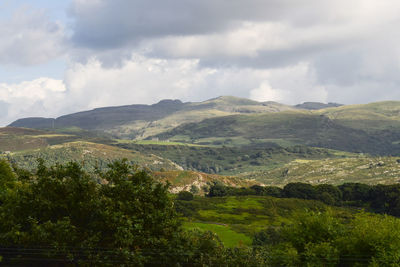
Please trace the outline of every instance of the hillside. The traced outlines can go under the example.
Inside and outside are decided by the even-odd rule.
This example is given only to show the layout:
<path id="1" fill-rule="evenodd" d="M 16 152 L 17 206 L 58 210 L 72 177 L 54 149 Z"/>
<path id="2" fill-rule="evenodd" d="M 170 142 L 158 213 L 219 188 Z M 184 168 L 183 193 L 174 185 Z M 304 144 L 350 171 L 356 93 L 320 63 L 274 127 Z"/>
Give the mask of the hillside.
<path id="1" fill-rule="evenodd" d="M 332 158 L 312 160 L 300 159 L 295 160 L 280 167 L 265 171 L 242 173 L 239 177 L 250 179 L 254 179 L 268 185 L 283 186 L 288 183 L 297 182 L 301 182 L 313 184 L 322 184 L 324 183 L 338 185 L 349 182 L 355 182 L 367 184 L 395 184 L 400 182 L 400 157 L 361 157 Z"/>
<path id="2" fill-rule="evenodd" d="M 385 102 L 380 102 L 361 105 L 350 105 L 332 109 L 322 110 L 318 112 L 326 116 L 342 125 L 370 132 L 383 132 L 398 131 L 400 128 L 400 101 L 383 101 Z"/>
<path id="3" fill-rule="evenodd" d="M 95 167 L 106 168 L 108 163 L 110 163 L 115 160 L 126 158 L 129 162 L 151 170 L 168 169 L 172 170 L 176 169 L 180 169 L 180 167 L 169 160 L 153 155 L 147 155 L 137 152 L 123 149 L 112 146 L 101 144 L 82 141 L 74 141 L 35 149 L 13 152 L 7 154 L 3 154 L 2 157 L 8 158 L 11 162 L 15 162 L 19 167 L 31 170 L 36 168 L 37 164 L 37 159 L 41 158 L 45 160 L 47 164 L 52 165 L 59 163 L 64 164 L 70 161 L 76 161 L 82 164 L 85 169 L 92 172 L 94 171 Z"/>
<path id="4" fill-rule="evenodd" d="M 168 142 L 141 141 L 139 142 L 123 142 L 116 145 L 122 148 L 137 151 L 146 154 L 152 154 L 157 155 L 163 158 L 168 158 L 186 170 L 191 170 L 209 173 L 214 173 L 224 175 L 236 175 L 245 172 L 268 170 L 278 167 L 297 159 L 317 159 L 355 156 L 354 154 L 319 148 L 315 148 L 304 146 L 299 146 L 281 147 L 271 143 L 267 143 L 251 146 L 236 146 L 222 145 L 216 141 L 214 143 L 201 145 L 185 145 L 184 143 Z"/>
<path id="5" fill-rule="evenodd" d="M 304 103 L 296 105 L 294 106 L 297 108 L 309 110 L 316 110 L 328 108 L 334 107 L 338 107 L 343 106 L 342 104 L 334 103 L 327 103 L 327 104 L 319 102 L 304 102 Z"/>
<path id="6" fill-rule="evenodd" d="M 69 134 L 60 134 L 55 132 L 51 132 L 39 130 L 25 128 L 9 127 L 0 128 L 0 153 L 8 152 L 12 152 L 26 150 L 43 148 L 54 144 L 58 144 L 75 140 L 79 139 L 79 137 L 75 135 Z"/>
<path id="7" fill-rule="evenodd" d="M 152 173 L 153 177 L 157 180 L 165 182 L 168 181 L 171 185 L 170 191 L 173 193 L 177 193 L 181 191 L 191 191 L 198 195 L 204 195 L 205 191 L 209 186 L 209 184 L 217 181 L 224 185 L 236 187 L 248 187 L 260 183 L 254 180 L 250 180 L 236 177 L 232 176 L 224 176 L 204 173 L 192 171 L 182 171 L 178 170 L 176 171 L 157 171 Z"/>
<path id="8" fill-rule="evenodd" d="M 363 128 L 359 127 L 352 127 L 350 123 L 346 124 L 344 120 L 333 119 L 323 114 L 323 110 L 314 112 L 308 111 L 300 111 L 294 112 L 290 111 L 275 113 L 256 114 L 244 115 L 235 115 L 202 120 L 200 123 L 190 123 L 179 126 L 172 130 L 155 136 L 162 140 L 180 141 L 194 143 L 201 143 L 205 140 L 214 139 L 224 143 L 228 140 L 242 139 L 244 143 L 253 143 L 274 142 L 278 144 L 283 144 L 292 145 L 299 144 L 317 147 L 321 147 L 345 151 L 387 155 L 396 155 L 400 153 L 400 145 L 397 143 L 400 138 L 400 126 L 398 129 L 395 125 L 389 129 L 385 129 L 375 130 L 367 124 L 363 124 Z M 400 122 L 400 117 L 395 117 L 391 120 L 396 123 Z M 379 122 L 371 119 L 370 124 Z"/>
<path id="9" fill-rule="evenodd" d="M 46 164 L 53 165 L 57 163 L 64 164 L 70 161 L 76 161 L 82 164 L 83 168 L 92 173 L 96 168 L 105 169 L 109 163 L 115 160 L 119 160 L 125 158 L 131 163 L 136 164 L 140 167 L 154 172 L 154 175 L 163 181 L 170 181 L 172 192 L 177 192 L 183 190 L 189 190 L 192 185 L 197 185 L 199 190 L 208 183 L 214 181 L 218 181 L 224 184 L 234 186 L 247 186 L 259 183 L 233 177 L 206 174 L 206 173 L 182 171 L 183 168 L 162 154 L 152 153 L 152 145 L 139 145 L 142 149 L 135 149 L 135 147 L 127 149 L 120 147 L 108 145 L 111 140 L 88 136 L 82 136 L 82 132 L 78 132 L 78 135 L 70 134 L 62 134 L 55 132 L 24 128 L 10 127 L 0 128 L 0 158 L 5 158 L 22 168 L 32 170 L 36 168 L 38 159 L 41 158 L 45 160 Z M 170 145 L 182 147 L 188 147 L 184 144 L 179 144 L 167 143 Z M 99 141 L 105 142 L 105 144 L 99 143 Z"/>

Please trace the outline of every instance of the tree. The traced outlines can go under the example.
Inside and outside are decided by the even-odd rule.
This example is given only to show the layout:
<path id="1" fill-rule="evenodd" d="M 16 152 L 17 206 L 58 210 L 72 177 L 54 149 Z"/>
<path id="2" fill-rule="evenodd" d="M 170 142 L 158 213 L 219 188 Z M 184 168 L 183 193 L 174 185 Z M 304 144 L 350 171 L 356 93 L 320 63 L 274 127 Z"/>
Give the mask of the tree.
<path id="1" fill-rule="evenodd" d="M 207 195 L 209 197 L 219 197 L 226 196 L 228 193 L 227 187 L 221 183 L 217 181 L 214 181 L 212 185 L 210 186 L 209 191 Z"/>
<path id="2" fill-rule="evenodd" d="M 38 265 L 52 264 L 56 262 L 60 264 L 78 263 L 83 264 L 120 264 L 127 263 L 137 265 L 154 260 L 155 251 L 165 249 L 169 242 L 175 238 L 180 229 L 171 200 L 168 194 L 168 186 L 156 182 L 145 172 L 139 171 L 124 161 L 118 161 L 109 165 L 109 170 L 98 174 L 103 181 L 102 185 L 97 183 L 95 177 L 85 173 L 77 163 L 70 163 L 66 165 L 58 165 L 47 168 L 41 160 L 34 178 L 18 182 L 19 186 L 4 197 L 0 210 L 0 245 L 10 249 L 1 251 L 5 264 L 24 264 L 33 262 Z M 28 251 L 36 251 L 33 255 Z"/>
<path id="3" fill-rule="evenodd" d="M 322 184 L 315 186 L 317 193 L 317 199 L 318 199 L 325 203 L 329 205 L 333 205 L 338 204 L 341 202 L 342 196 L 342 192 L 335 186 L 327 184 Z"/>
<path id="4" fill-rule="evenodd" d="M 314 187 L 312 185 L 304 183 L 297 182 L 295 183 L 290 183 L 285 186 L 282 191 L 282 196 L 285 197 L 291 198 L 312 199 L 316 199 L 316 191 Z"/>
<path id="5" fill-rule="evenodd" d="M 179 200 L 183 200 L 188 201 L 193 200 L 193 194 L 191 192 L 185 191 L 180 191 L 178 194 L 177 199 Z"/>

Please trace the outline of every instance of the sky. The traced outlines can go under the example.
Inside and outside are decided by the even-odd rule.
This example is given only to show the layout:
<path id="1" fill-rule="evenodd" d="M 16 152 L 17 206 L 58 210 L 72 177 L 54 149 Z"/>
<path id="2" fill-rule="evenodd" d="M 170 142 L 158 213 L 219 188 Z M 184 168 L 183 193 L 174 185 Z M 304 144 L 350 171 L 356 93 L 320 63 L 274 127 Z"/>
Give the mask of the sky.
<path id="1" fill-rule="evenodd" d="M 275 101 L 287 104 L 296 104 L 309 101 L 355 104 L 400 99 L 400 1 L 388 0 L 172 0 L 0 0 L 0 127 L 22 117 L 53 117 L 98 107 L 134 104 L 152 104 L 164 99 L 179 99 L 183 101 L 201 101 L 223 95 L 251 98 L 258 101 Z"/>

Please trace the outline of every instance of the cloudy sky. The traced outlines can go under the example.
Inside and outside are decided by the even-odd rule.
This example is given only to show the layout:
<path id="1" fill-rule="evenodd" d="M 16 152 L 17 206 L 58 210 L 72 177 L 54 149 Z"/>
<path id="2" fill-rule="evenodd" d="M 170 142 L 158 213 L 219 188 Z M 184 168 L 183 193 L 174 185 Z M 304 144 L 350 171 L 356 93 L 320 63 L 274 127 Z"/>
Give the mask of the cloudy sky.
<path id="1" fill-rule="evenodd" d="M 158 0 L 0 0 L 0 125 L 5 125 L 18 118 L 37 116 L 53 117 L 73 112 L 104 106 L 143 103 L 151 104 L 165 98 L 180 99 L 184 101 L 200 101 L 222 95 L 232 95 L 262 101 L 276 101 L 288 104 L 294 104 L 306 101 L 337 102 L 346 104 L 371 102 L 383 100 L 400 100 L 400 1 L 390 0 Z"/>

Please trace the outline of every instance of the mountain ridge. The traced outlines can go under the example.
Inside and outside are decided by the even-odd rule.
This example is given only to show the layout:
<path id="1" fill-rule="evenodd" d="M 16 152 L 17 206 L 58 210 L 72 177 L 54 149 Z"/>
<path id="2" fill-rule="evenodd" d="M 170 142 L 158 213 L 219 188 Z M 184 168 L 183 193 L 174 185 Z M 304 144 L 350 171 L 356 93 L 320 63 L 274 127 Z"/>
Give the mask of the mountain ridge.
<path id="1" fill-rule="evenodd" d="M 143 104 L 135 104 L 129 105 L 101 107 L 83 111 L 63 115 L 56 118 L 36 117 L 28 117 L 18 119 L 7 125 L 13 127 L 20 127 L 42 129 L 66 128 L 75 126 L 86 130 L 103 129 L 116 126 L 123 125 L 130 122 L 143 120 L 148 121 L 155 121 L 177 112 L 182 111 L 213 109 L 233 113 L 279 112 L 285 110 L 301 109 L 305 103 L 293 106 L 287 105 L 272 101 L 261 102 L 249 99 L 230 96 L 222 96 L 199 102 L 183 102 L 177 99 L 165 99 L 161 100 L 157 103 L 149 105 Z M 322 107 L 330 104 L 311 102 Z M 90 120 L 86 119 L 90 115 Z M 115 115 L 109 115 L 114 113 Z"/>

